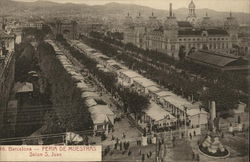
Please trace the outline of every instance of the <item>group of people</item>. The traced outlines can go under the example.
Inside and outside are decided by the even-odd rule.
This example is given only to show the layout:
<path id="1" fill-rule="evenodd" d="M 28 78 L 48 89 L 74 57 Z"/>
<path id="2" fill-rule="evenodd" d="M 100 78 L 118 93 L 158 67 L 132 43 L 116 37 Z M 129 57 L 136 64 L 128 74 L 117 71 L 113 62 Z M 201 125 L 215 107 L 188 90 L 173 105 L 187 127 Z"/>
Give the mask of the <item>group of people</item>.
<path id="1" fill-rule="evenodd" d="M 111 141 L 115 140 L 114 149 L 117 150 L 118 150 L 118 149 L 122 151 L 123 150 L 128 150 L 130 145 L 129 141 L 126 141 L 122 142 L 117 136 L 116 138 L 112 135 Z M 123 131 L 122 138 L 125 139 L 126 137 L 126 135 Z"/>

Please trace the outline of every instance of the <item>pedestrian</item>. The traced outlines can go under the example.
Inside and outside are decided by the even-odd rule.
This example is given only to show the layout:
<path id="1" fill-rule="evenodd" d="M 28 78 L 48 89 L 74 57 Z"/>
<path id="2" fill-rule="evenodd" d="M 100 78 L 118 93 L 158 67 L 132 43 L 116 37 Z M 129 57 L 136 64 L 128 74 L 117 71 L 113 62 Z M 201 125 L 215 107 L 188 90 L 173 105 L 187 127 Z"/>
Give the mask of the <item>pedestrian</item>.
<path id="1" fill-rule="evenodd" d="M 145 158 L 145 156 L 146 155 L 142 154 L 142 162 L 144 162 Z"/>
<path id="2" fill-rule="evenodd" d="M 123 138 L 127 137 L 126 136 L 124 132 L 123 133 Z"/>
<path id="3" fill-rule="evenodd" d="M 195 158 L 195 154 L 196 153 L 192 152 L 192 160 L 196 159 Z"/>
<path id="4" fill-rule="evenodd" d="M 114 149 L 116 150 L 117 148 L 118 143 L 115 143 Z"/>
<path id="5" fill-rule="evenodd" d="M 130 144 L 128 140 L 127 144 L 127 148 L 129 148 Z"/>
<path id="6" fill-rule="evenodd" d="M 115 138 L 113 135 L 112 136 L 111 140 L 113 141 Z"/>
<path id="7" fill-rule="evenodd" d="M 128 154 L 129 157 L 131 155 L 131 151 L 129 149 Z"/>
<path id="8" fill-rule="evenodd" d="M 184 137 L 184 133 L 182 131 L 181 136 L 183 139 Z"/>
<path id="9" fill-rule="evenodd" d="M 126 151 L 127 145 L 126 147 L 126 142 L 123 143 L 123 147 Z"/>
<path id="10" fill-rule="evenodd" d="M 141 149 L 139 149 L 139 155 L 141 155 Z"/>
<path id="11" fill-rule="evenodd" d="M 147 157 L 149 160 L 149 154 L 147 152 Z"/>
<path id="12" fill-rule="evenodd" d="M 149 152 L 151 158 L 152 155 L 152 151 Z"/>
<path id="13" fill-rule="evenodd" d="M 194 131 L 194 136 L 196 136 L 196 131 Z"/>
<path id="14" fill-rule="evenodd" d="M 190 134 L 190 139 L 192 139 L 192 134 L 190 132 L 189 136 Z"/>
<path id="15" fill-rule="evenodd" d="M 122 150 L 122 142 L 120 142 L 120 150 Z"/>
<path id="16" fill-rule="evenodd" d="M 224 138 L 224 133 L 222 131 L 221 138 Z"/>

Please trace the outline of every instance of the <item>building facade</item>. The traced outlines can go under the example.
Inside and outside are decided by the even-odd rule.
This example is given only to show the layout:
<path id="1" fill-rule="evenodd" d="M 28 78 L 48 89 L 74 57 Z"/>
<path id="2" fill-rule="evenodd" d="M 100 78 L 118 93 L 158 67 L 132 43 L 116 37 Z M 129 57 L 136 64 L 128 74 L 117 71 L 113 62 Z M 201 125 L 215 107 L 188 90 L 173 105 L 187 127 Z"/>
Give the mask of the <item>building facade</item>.
<path id="1" fill-rule="evenodd" d="M 195 12 L 195 6 L 193 0 L 189 5 L 189 13 L 187 17 L 186 21 L 178 21 L 173 12 L 172 8 L 172 4 L 170 4 L 169 15 L 163 23 L 162 23 L 152 14 L 146 22 L 140 14 L 134 19 L 128 15 L 125 20 L 124 25 L 126 27 L 124 30 L 124 43 L 131 43 L 135 45 L 140 48 L 152 50 L 156 50 L 160 52 L 165 53 L 177 59 L 179 58 L 179 54 L 183 53 L 187 55 L 191 52 L 201 49 L 210 50 L 220 52 L 229 53 L 233 46 L 233 45 L 238 43 L 238 24 L 237 20 L 233 17 L 231 13 L 226 20 L 223 28 L 218 28 L 214 26 L 210 18 L 207 14 L 198 26 L 197 18 Z"/>

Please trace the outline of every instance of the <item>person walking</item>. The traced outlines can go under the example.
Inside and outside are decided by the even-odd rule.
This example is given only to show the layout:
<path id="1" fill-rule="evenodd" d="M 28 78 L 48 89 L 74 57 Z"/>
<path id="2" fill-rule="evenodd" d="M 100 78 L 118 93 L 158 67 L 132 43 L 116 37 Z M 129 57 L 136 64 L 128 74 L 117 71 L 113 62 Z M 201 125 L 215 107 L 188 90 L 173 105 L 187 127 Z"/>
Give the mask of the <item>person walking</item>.
<path id="1" fill-rule="evenodd" d="M 122 142 L 120 142 L 120 150 L 122 150 Z"/>
<path id="2" fill-rule="evenodd" d="M 128 152 L 128 156 L 130 156 L 132 152 L 129 150 Z"/>
<path id="3" fill-rule="evenodd" d="M 146 155 L 142 154 L 142 162 L 144 162 L 145 158 L 145 156 Z"/>
<path id="4" fill-rule="evenodd" d="M 190 140 L 192 140 L 192 134 L 190 132 L 189 137 L 190 135 Z"/>
<path id="5" fill-rule="evenodd" d="M 192 152 L 192 160 L 196 159 L 195 158 L 195 154 L 196 153 Z"/>
<path id="6" fill-rule="evenodd" d="M 126 136 L 125 133 L 123 131 L 123 137 L 125 140 Z"/>

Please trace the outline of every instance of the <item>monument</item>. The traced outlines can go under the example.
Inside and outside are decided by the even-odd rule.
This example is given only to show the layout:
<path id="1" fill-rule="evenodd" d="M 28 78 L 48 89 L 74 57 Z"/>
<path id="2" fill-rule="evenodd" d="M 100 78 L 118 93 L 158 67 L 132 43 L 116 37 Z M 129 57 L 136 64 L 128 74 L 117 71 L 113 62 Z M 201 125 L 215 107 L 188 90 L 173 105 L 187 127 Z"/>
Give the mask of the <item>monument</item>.
<path id="1" fill-rule="evenodd" d="M 209 132 L 204 139 L 199 145 L 199 148 L 200 152 L 210 157 L 220 158 L 224 158 L 228 156 L 229 154 L 229 152 L 223 145 L 220 141 L 219 134 L 217 130 L 218 127 L 215 126 L 216 112 L 216 106 L 214 101 L 212 101 L 210 105 L 210 123 Z"/>

